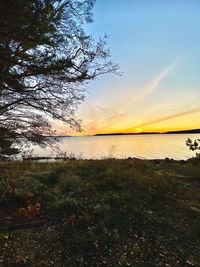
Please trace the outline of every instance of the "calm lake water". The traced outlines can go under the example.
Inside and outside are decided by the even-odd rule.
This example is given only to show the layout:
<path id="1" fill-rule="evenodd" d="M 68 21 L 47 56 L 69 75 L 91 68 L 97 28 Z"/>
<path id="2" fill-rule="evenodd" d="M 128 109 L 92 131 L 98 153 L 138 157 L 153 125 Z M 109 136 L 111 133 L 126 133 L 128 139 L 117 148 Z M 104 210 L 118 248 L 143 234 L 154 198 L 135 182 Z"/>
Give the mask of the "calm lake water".
<path id="1" fill-rule="evenodd" d="M 200 138 L 200 134 L 150 134 L 148 135 L 133 135 L 111 136 L 91 136 L 73 137 L 69 137 L 59 138 L 62 140 L 58 144 L 61 151 L 66 153 L 67 156 L 73 156 L 77 158 L 90 159 L 99 159 L 111 157 L 120 158 L 135 157 L 149 159 L 162 159 L 167 157 L 179 160 L 182 159 L 187 159 L 195 155 L 195 152 L 190 151 L 186 144 L 185 144 L 188 137 L 193 140 L 199 138 Z M 45 149 L 34 147 L 34 156 L 56 156 L 56 153 L 49 148 Z"/>

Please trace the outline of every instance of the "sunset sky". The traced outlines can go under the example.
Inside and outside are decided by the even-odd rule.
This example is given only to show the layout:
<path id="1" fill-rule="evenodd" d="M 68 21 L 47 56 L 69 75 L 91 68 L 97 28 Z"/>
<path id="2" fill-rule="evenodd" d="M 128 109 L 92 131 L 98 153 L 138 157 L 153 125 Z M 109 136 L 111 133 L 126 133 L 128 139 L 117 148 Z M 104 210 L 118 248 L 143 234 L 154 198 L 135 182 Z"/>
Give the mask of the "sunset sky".
<path id="1" fill-rule="evenodd" d="M 119 64 L 123 75 L 119 77 L 109 74 L 89 83 L 85 102 L 80 107 L 78 114 L 81 119 L 84 130 L 83 134 L 94 134 L 99 133 L 161 131 L 200 128 L 200 0 L 125 0 L 97 0 L 94 11 L 94 23 L 86 26 L 86 31 L 96 38 L 105 34 L 109 35 L 108 45 L 111 51 L 113 62 Z M 66 127 L 61 127 L 63 133 Z"/>

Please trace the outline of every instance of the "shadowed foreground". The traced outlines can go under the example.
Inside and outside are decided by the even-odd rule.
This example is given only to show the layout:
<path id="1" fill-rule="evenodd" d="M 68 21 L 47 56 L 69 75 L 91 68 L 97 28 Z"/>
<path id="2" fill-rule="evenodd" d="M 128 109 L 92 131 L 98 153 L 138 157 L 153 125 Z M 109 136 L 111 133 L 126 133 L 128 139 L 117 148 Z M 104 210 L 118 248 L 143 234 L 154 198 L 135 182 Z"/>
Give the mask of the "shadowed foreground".
<path id="1" fill-rule="evenodd" d="M 55 163 L 21 162 L 0 163 L 1 174 L 0 187 L 0 218 L 1 222 L 0 231 L 0 262 L 7 266 L 33 266 L 92 266 L 200 266 L 200 260 L 200 164 L 193 159 L 186 162 L 164 162 L 160 163 L 142 160 L 111 160 L 91 161 L 81 160 Z M 39 203 L 40 211 L 31 217 L 19 216 L 19 209 L 27 207 Z"/>

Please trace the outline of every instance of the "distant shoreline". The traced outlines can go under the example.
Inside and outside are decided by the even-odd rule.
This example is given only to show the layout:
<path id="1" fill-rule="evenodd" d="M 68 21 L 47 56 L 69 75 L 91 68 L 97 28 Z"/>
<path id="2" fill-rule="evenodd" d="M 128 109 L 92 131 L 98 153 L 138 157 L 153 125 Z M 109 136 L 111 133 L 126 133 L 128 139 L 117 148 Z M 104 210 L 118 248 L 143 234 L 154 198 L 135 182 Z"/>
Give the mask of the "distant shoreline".
<path id="1" fill-rule="evenodd" d="M 71 135 L 72 136 L 68 135 L 48 136 L 45 137 L 63 138 L 66 137 L 86 137 L 91 136 L 89 137 L 98 136 L 106 136 L 123 135 L 142 135 L 159 134 L 196 134 L 200 133 L 200 129 L 193 129 L 189 130 L 185 130 L 175 131 L 170 131 L 162 133 L 160 132 L 148 132 L 132 133 L 110 133 L 100 134 L 100 133 L 92 135 L 73 135 L 75 136 Z"/>
<path id="2" fill-rule="evenodd" d="M 133 133 L 117 133 L 101 134 L 96 134 L 93 136 L 99 136 L 114 135 L 141 135 L 156 134 L 183 134 L 200 133 L 200 129 L 191 129 L 193 130 L 188 130 L 174 131 L 170 131 L 162 133 L 158 132 L 149 132 Z"/>

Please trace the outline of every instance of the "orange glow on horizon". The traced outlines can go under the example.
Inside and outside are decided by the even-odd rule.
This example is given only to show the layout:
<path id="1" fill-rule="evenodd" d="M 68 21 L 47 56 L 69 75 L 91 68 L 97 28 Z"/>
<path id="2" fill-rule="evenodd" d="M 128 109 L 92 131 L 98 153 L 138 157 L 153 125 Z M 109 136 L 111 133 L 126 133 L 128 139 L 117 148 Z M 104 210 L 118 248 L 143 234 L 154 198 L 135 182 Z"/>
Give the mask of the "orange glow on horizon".
<path id="1" fill-rule="evenodd" d="M 143 128 L 139 127 L 135 129 L 134 133 L 141 133 L 142 131 L 142 129 Z"/>
<path id="2" fill-rule="evenodd" d="M 99 134 L 110 134 L 125 133 L 123 134 L 130 133 L 142 133 L 151 132 L 162 133 L 172 131 L 180 131 L 185 130 L 200 129 L 200 110 L 196 108 L 197 109 L 190 109 L 189 112 L 184 111 L 177 113 L 168 115 L 167 113 L 163 116 L 156 115 L 147 117 L 140 117 L 136 118 L 132 117 L 126 117 L 123 119 L 117 120 L 113 122 L 112 118 L 105 122 L 101 120 L 97 120 L 96 124 L 89 122 L 91 121 L 86 122 L 83 126 L 83 131 L 79 132 L 73 131 L 69 132 L 64 125 L 62 127 L 56 124 L 57 134 L 58 135 L 85 136 L 89 136 Z"/>
<path id="3" fill-rule="evenodd" d="M 140 128 L 142 127 L 133 128 L 132 131 L 125 131 L 121 130 L 117 131 L 104 131 L 92 134 L 81 134 L 83 135 L 87 135 L 104 134 L 113 134 L 122 133 L 126 134 L 135 133 L 145 133 L 152 132 L 159 133 L 163 133 L 171 131 L 182 131 L 186 130 L 199 129 L 200 127 L 200 126 L 198 127 L 185 127 L 183 128 L 179 127 L 175 128 L 173 127 L 159 128 L 153 129 L 155 128 Z"/>
<path id="4" fill-rule="evenodd" d="M 149 127 L 150 128 L 146 128 L 136 127 L 138 128 L 133 128 L 131 132 L 130 130 L 128 131 L 122 130 L 116 131 L 118 130 L 112 131 L 105 131 L 107 130 L 96 132 L 75 132 L 68 135 L 72 136 L 92 136 L 98 134 L 126 134 L 137 133 L 135 134 L 152 132 L 155 133 L 163 133 L 171 131 L 182 131 L 186 130 L 199 129 L 200 127 L 193 127 L 175 128 L 171 127 L 165 128 L 153 128 L 153 129 Z M 58 136 L 61 135 L 65 135 L 65 134 L 58 134 Z M 69 134 L 66 134 L 67 135 Z"/>

